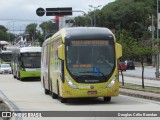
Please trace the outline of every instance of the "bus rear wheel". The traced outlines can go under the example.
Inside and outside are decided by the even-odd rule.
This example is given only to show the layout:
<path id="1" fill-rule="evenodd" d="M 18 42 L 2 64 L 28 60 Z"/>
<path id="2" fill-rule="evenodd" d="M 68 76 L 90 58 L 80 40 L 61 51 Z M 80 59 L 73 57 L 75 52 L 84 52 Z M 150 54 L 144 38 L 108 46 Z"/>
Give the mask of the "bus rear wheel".
<path id="1" fill-rule="evenodd" d="M 58 97 L 58 95 L 52 92 L 51 91 L 51 95 L 53 99 L 57 99 Z"/>
<path id="2" fill-rule="evenodd" d="M 44 91 L 47 96 L 50 92 L 49 90 L 44 88 Z"/>
<path id="3" fill-rule="evenodd" d="M 111 97 L 104 97 L 104 102 L 110 102 L 111 101 Z"/>

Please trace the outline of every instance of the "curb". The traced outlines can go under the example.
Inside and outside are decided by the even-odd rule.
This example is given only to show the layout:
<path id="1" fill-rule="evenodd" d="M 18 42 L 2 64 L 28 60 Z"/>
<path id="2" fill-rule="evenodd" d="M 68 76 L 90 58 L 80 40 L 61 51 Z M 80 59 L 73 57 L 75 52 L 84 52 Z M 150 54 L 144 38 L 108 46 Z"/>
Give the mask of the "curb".
<path id="1" fill-rule="evenodd" d="M 124 88 L 120 88 L 119 92 L 121 95 L 125 95 L 134 97 L 146 99 L 151 100 L 158 101 L 159 102 L 160 101 L 160 97 L 157 96 L 160 94 L 154 95 L 148 95 L 148 93 L 152 93 L 153 92 L 149 92 L 143 91 L 144 92 L 142 93 L 142 91 L 137 90 L 126 89 Z M 138 94 L 135 92 L 136 91 L 138 92 Z M 146 94 L 142 94 L 144 93 Z"/>
<path id="2" fill-rule="evenodd" d="M 6 109 L 1 109 L 0 110 L 0 111 L 5 112 L 9 112 L 18 110 L 17 106 L 8 99 L 6 95 L 5 97 L 5 95 L 0 89 L 0 106 L 2 102 L 2 107 Z M 18 117 L 6 117 L 5 119 L 5 117 L 1 120 L 23 120 L 21 119 L 17 116 Z M 1 108 L 1 105 L 0 107 Z"/>
<path id="3" fill-rule="evenodd" d="M 11 111 L 11 110 L 8 104 L 0 97 L 0 111 L 4 112 L 8 112 Z M 9 117 L 2 117 L 4 118 L 0 118 L 0 120 L 11 120 L 11 118 Z"/>
<path id="4" fill-rule="evenodd" d="M 10 111 L 10 110 L 7 104 L 0 98 L 0 111 Z"/>

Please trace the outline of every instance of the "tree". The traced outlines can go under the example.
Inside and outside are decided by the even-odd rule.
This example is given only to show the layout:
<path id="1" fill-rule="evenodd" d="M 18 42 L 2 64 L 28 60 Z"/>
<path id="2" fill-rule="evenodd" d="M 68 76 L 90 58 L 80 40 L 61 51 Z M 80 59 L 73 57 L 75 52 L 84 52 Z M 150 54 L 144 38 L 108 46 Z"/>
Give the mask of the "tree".
<path id="1" fill-rule="evenodd" d="M 36 23 L 32 23 L 26 26 L 26 31 L 25 32 L 29 34 L 29 37 L 31 41 L 36 39 L 36 35 L 37 29 L 36 31 L 37 24 Z"/>
<path id="2" fill-rule="evenodd" d="M 8 29 L 2 25 L 0 25 L 0 29 L 6 33 Z"/>
<path id="3" fill-rule="evenodd" d="M 144 58 L 145 60 L 146 56 L 151 55 L 155 55 L 157 53 L 158 49 L 159 48 L 155 47 L 153 49 L 152 45 L 148 44 L 144 44 L 147 42 L 145 40 L 141 41 L 137 41 L 133 39 L 135 38 L 129 37 L 129 35 L 130 33 L 124 30 L 123 30 L 121 34 L 120 41 L 119 41 L 120 43 L 123 47 L 123 55 L 124 55 L 123 57 L 132 59 L 133 58 L 138 60 L 139 61 L 140 61 L 142 68 L 142 88 L 144 88 Z"/>
<path id="4" fill-rule="evenodd" d="M 59 27 L 57 26 L 55 26 L 53 22 L 52 24 L 52 21 L 48 21 L 44 22 L 41 24 L 40 25 L 41 30 L 42 28 L 43 36 L 45 36 L 50 33 L 54 33 L 57 29 L 57 28 L 54 29 L 54 27 Z"/>
<path id="5" fill-rule="evenodd" d="M 89 18 L 89 14 L 88 16 L 81 16 L 75 17 L 74 21 L 75 19 L 75 21 L 73 25 L 74 26 L 82 26 L 80 27 L 85 26 L 91 26 L 91 22 L 90 18 L 92 19 L 90 16 Z"/>

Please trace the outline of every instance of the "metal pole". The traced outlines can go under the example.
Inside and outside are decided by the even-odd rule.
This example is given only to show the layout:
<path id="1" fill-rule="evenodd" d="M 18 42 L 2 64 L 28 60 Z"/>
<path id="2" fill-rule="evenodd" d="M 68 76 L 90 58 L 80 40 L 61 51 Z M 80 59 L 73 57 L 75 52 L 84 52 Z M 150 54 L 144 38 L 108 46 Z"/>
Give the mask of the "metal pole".
<path id="1" fill-rule="evenodd" d="M 154 38 L 154 18 L 152 13 L 152 23 L 151 27 L 152 35 L 152 47 L 154 47 L 154 40 L 153 42 Z"/>
<path id="2" fill-rule="evenodd" d="M 94 27 L 96 27 L 96 20 L 95 16 L 96 8 L 94 8 Z"/>
<path id="3" fill-rule="evenodd" d="M 157 0 L 157 45 L 159 48 L 159 14 L 158 16 L 159 12 L 159 0 Z M 159 78 L 159 49 L 158 52 L 157 57 L 157 61 L 156 64 L 157 62 L 156 67 L 156 77 Z"/>
<path id="4" fill-rule="evenodd" d="M 96 27 L 96 14 L 95 16 L 96 12 L 95 14 L 97 8 L 102 6 L 100 5 L 99 5 L 96 7 L 95 7 L 91 5 L 88 6 L 94 8 L 94 27 Z"/>
<path id="5" fill-rule="evenodd" d="M 151 21 L 151 26 L 152 40 L 152 48 L 154 48 L 154 33 L 155 29 L 154 24 L 154 17 L 152 13 L 151 19 L 152 23 Z M 153 55 L 152 58 L 152 63 L 153 67 L 155 67 L 156 59 L 155 60 L 155 55 Z"/>

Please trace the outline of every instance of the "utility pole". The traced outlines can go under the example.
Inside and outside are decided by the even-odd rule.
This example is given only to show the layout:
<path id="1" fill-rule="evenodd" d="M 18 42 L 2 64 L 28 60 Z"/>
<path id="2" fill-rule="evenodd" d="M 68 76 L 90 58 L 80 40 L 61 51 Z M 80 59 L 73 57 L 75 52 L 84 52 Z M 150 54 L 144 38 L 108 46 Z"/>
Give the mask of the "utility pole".
<path id="1" fill-rule="evenodd" d="M 96 27 L 96 17 L 95 13 L 97 8 L 101 7 L 101 5 L 99 5 L 96 7 L 95 7 L 91 5 L 89 5 L 89 7 L 94 8 L 94 27 Z"/>
<path id="2" fill-rule="evenodd" d="M 157 0 L 157 45 L 159 48 L 159 34 L 160 24 L 159 17 L 160 19 L 160 15 L 159 11 L 160 13 L 159 8 L 159 0 Z M 159 49 L 158 52 L 156 62 L 157 63 L 156 66 L 156 78 L 159 78 Z"/>
<path id="3" fill-rule="evenodd" d="M 149 17 L 151 20 L 151 26 L 149 28 L 151 32 L 152 36 L 152 48 L 154 48 L 154 33 L 155 29 L 154 24 L 154 17 L 152 13 L 151 17 Z M 152 57 L 152 64 L 155 68 L 156 60 L 156 56 L 154 54 Z"/>

